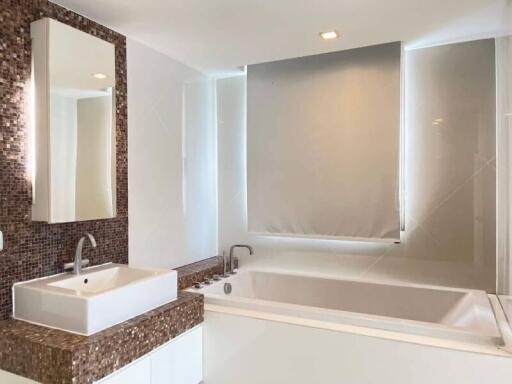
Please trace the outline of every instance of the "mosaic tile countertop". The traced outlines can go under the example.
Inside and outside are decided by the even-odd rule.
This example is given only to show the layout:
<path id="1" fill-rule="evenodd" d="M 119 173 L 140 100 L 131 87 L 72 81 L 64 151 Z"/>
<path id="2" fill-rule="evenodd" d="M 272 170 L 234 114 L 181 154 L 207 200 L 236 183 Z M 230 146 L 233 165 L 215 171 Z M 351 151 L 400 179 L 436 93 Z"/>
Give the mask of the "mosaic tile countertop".
<path id="1" fill-rule="evenodd" d="M 203 281 L 206 277 L 210 278 L 214 275 L 219 275 L 223 274 L 223 256 L 215 256 L 210 258 L 203 260 L 177 268 L 175 269 L 178 273 L 178 289 L 184 289 L 190 287 L 195 283 L 199 281 Z"/>
<path id="2" fill-rule="evenodd" d="M 15 320 L 0 321 L 0 369 L 43 383 L 60 384 L 89 384 L 103 378 L 202 322 L 204 314 L 203 295 L 189 292 L 179 292 L 177 300 L 122 323 L 90 336 L 83 336 Z"/>

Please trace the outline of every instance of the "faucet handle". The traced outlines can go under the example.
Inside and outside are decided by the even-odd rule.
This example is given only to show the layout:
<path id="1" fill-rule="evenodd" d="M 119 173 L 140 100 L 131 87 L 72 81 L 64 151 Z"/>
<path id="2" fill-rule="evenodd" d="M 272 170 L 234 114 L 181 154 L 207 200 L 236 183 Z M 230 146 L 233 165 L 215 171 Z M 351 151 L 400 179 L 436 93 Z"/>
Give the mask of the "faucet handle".
<path id="1" fill-rule="evenodd" d="M 227 264 L 228 262 L 225 251 L 222 251 L 223 267 L 223 272 L 221 276 L 225 278 L 229 276 L 227 272 Z"/>
<path id="2" fill-rule="evenodd" d="M 64 271 L 72 271 L 74 268 L 74 262 L 67 262 L 69 263 L 64 263 L 63 267 Z"/>
<path id="3" fill-rule="evenodd" d="M 72 271 L 74 268 L 75 263 L 73 262 L 67 262 L 69 263 L 64 263 L 64 271 Z M 84 267 L 88 266 L 90 264 L 90 260 L 88 259 L 83 259 L 81 265 Z"/>

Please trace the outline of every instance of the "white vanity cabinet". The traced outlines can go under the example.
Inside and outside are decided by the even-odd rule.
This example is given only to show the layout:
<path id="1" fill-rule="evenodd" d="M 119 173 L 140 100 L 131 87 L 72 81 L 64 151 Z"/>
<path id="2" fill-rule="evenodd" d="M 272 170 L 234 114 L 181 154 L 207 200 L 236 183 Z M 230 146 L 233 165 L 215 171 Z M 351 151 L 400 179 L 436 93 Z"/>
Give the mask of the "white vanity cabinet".
<path id="1" fill-rule="evenodd" d="M 154 350 L 146 355 L 95 383 L 98 384 L 199 384 L 203 379 L 203 366 L 202 362 L 203 342 L 203 334 L 202 325 L 199 325 L 192 329 Z M 32 380 L 0 370 L 0 384 L 41 384 Z"/>
<path id="2" fill-rule="evenodd" d="M 200 326 L 190 331 L 182 337 L 177 338 L 171 342 L 166 344 L 151 354 L 151 384 L 196 384 L 202 381 L 203 343 L 203 336 L 202 327 Z"/>
<path id="3" fill-rule="evenodd" d="M 96 384 L 199 384 L 202 380 L 202 351 L 203 335 L 202 326 L 200 325 L 170 341 L 138 360 L 105 378 Z"/>
<path id="4" fill-rule="evenodd" d="M 101 384 L 151 384 L 151 356 L 146 356 L 142 358 L 116 372 L 115 372 L 106 378 L 96 383 Z"/>

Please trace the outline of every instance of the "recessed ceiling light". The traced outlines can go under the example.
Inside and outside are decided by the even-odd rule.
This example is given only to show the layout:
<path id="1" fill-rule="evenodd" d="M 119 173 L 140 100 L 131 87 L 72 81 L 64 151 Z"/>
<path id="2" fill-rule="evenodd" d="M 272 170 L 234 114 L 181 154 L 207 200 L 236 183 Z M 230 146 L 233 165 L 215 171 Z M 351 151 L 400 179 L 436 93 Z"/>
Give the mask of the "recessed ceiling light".
<path id="1" fill-rule="evenodd" d="M 93 77 L 97 79 L 106 79 L 107 77 L 108 76 L 102 73 L 96 73 L 92 75 L 94 76 Z"/>
<path id="2" fill-rule="evenodd" d="M 327 32 L 322 32 L 320 33 L 320 37 L 325 40 L 335 39 L 339 37 L 339 36 L 338 32 L 334 31 L 325 31 Z"/>

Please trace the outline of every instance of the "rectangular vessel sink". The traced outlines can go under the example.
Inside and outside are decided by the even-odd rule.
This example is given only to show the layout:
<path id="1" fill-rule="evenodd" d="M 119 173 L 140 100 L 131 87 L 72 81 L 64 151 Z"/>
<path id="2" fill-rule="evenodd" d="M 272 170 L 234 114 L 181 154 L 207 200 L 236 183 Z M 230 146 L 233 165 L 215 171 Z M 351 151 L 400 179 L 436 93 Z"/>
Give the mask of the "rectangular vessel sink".
<path id="1" fill-rule="evenodd" d="M 14 318 L 84 335 L 90 335 L 177 299 L 177 272 L 172 270 L 161 270 L 138 268 L 117 264 L 107 264 L 86 269 L 78 276 L 67 273 L 15 284 L 13 288 Z"/>

